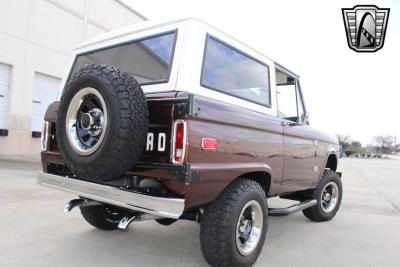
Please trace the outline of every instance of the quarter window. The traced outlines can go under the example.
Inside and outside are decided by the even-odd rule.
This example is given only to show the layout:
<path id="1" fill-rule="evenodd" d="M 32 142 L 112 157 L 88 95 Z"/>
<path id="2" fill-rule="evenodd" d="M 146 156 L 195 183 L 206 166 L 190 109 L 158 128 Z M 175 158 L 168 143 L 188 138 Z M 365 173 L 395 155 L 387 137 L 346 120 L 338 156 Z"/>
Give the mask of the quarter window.
<path id="1" fill-rule="evenodd" d="M 73 69 L 71 77 L 80 69 L 87 64 L 98 64 L 109 65 L 119 69 L 132 75 L 141 84 L 159 83 L 168 82 L 172 62 L 176 36 L 176 31 L 171 33 L 166 33 L 156 36 L 135 41 L 125 44 L 83 54 L 78 56 Z"/>
<path id="2" fill-rule="evenodd" d="M 266 106 L 270 106 L 269 70 L 268 66 L 256 60 L 212 37 L 208 35 L 206 45 L 203 66 L 201 81 L 202 86 L 244 99 L 259 104 Z"/>

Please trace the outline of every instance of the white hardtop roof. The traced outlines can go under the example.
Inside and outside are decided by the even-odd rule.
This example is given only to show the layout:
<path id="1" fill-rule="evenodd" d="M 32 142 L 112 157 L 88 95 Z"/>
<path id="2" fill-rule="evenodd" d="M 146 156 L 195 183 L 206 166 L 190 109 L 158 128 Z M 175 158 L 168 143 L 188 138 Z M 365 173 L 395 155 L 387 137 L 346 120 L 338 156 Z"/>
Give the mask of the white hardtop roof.
<path id="1" fill-rule="evenodd" d="M 272 61 L 282 69 L 295 76 L 299 78 L 299 76 L 285 67 L 270 58 L 264 54 L 260 52 L 246 44 L 234 37 L 222 31 L 202 20 L 197 18 L 190 17 L 188 18 L 179 19 L 171 21 L 164 21 L 156 20 L 140 22 L 129 26 L 124 27 L 105 33 L 101 34 L 82 43 L 75 48 L 75 50 L 84 49 L 90 46 L 94 45 L 98 45 L 104 42 L 110 41 L 110 40 L 134 34 L 142 31 L 147 30 L 153 29 L 162 26 L 166 26 L 180 23 L 191 22 L 200 23 L 220 32 L 232 39 L 246 46 L 255 52 L 264 56 Z"/>

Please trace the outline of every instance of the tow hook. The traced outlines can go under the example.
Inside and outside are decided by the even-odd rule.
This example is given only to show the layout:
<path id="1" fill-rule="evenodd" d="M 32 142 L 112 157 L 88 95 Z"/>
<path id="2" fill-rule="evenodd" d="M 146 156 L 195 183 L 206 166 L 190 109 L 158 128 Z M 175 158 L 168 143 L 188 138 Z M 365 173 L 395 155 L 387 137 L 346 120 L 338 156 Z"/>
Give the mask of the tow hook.
<path id="1" fill-rule="evenodd" d="M 93 200 L 84 199 L 80 198 L 81 199 L 74 199 L 68 202 L 64 205 L 64 212 L 67 213 L 69 212 L 76 207 L 92 206 L 97 205 L 102 205 L 101 203 Z"/>
<path id="2" fill-rule="evenodd" d="M 118 225 L 118 229 L 123 231 L 127 230 L 130 224 L 137 219 L 138 216 L 136 215 L 134 215 L 130 217 L 126 216 L 122 218 Z"/>
<path id="3" fill-rule="evenodd" d="M 165 217 L 162 217 L 150 214 L 140 213 L 133 213 L 129 215 L 122 218 L 118 225 L 118 229 L 122 230 L 124 231 L 128 229 L 129 225 L 133 222 L 137 221 L 154 220 L 163 218 Z"/>

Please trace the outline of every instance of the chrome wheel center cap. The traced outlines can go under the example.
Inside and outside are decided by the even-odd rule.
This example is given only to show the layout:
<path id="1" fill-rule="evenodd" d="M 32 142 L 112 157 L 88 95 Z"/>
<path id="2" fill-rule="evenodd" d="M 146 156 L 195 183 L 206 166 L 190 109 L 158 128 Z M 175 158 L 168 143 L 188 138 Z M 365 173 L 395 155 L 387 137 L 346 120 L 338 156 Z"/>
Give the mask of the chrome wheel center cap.
<path id="1" fill-rule="evenodd" d="M 323 198 L 324 198 L 325 201 L 330 201 L 331 197 L 331 194 L 329 193 L 325 193 Z"/>
<path id="2" fill-rule="evenodd" d="M 92 116 L 88 113 L 83 113 L 80 122 L 83 129 L 88 130 L 91 128 L 94 123 L 94 120 Z"/>
<path id="3" fill-rule="evenodd" d="M 91 136 L 98 136 L 102 132 L 104 125 L 104 117 L 103 113 L 100 109 L 96 108 L 91 110 L 87 113 L 82 114 L 81 120 L 81 124 L 82 128 L 88 131 Z"/>
<path id="4" fill-rule="evenodd" d="M 245 234 L 249 234 L 251 230 L 252 226 L 252 224 L 250 220 L 243 220 L 243 221 L 240 226 L 239 229 L 241 233 Z"/>

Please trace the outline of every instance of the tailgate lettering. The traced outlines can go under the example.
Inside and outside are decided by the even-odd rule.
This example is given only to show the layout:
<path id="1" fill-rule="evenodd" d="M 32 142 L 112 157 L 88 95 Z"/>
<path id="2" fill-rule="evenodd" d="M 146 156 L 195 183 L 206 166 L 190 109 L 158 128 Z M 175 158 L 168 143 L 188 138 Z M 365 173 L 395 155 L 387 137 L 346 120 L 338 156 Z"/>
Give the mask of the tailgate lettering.
<path id="1" fill-rule="evenodd" d="M 166 141 L 166 134 L 164 133 L 159 133 L 158 138 L 158 151 L 162 152 L 165 151 Z"/>
<path id="2" fill-rule="evenodd" d="M 167 134 L 159 132 L 161 133 L 158 133 L 157 142 L 157 151 L 160 152 L 164 152 L 166 148 L 166 135 Z M 153 151 L 154 147 L 154 133 L 149 132 L 147 135 L 146 146 L 146 151 Z"/>
<path id="3" fill-rule="evenodd" d="M 154 134 L 149 132 L 147 135 L 146 150 L 149 151 L 153 151 L 153 146 Z"/>

